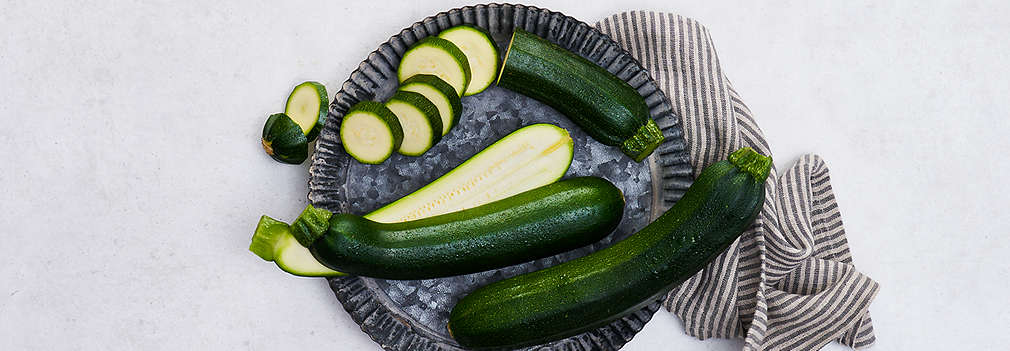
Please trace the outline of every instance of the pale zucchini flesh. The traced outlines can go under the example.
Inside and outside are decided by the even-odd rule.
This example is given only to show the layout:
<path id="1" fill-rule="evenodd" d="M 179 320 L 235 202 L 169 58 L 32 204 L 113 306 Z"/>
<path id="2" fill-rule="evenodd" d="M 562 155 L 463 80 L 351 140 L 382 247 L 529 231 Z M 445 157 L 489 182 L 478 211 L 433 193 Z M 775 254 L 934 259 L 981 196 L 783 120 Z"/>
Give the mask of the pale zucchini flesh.
<path id="1" fill-rule="evenodd" d="M 401 154 L 409 156 L 419 156 L 425 152 L 441 139 L 442 133 L 442 124 L 437 107 L 422 94 L 406 91 L 398 91 L 386 103 L 386 107 L 397 117 L 403 132 L 403 140 L 398 151 Z"/>
<path id="2" fill-rule="evenodd" d="M 460 97 L 462 97 L 471 78 L 470 68 L 464 53 L 450 41 L 436 37 L 427 37 L 419 42 L 404 54 L 398 68 L 398 80 L 402 82 L 415 75 L 422 74 L 429 74 L 437 76 L 451 85 Z"/>
<path id="3" fill-rule="evenodd" d="M 392 154 L 394 145 L 393 134 L 386 129 L 386 124 L 374 115 L 360 112 L 349 114 L 343 119 L 340 132 L 342 143 L 348 153 L 358 160 L 364 163 L 376 164 L 384 161 Z"/>
<path id="4" fill-rule="evenodd" d="M 300 84 L 293 89 L 286 103 L 285 112 L 293 121 L 301 127 L 303 132 L 307 137 L 309 141 L 313 141 L 320 131 L 325 119 L 327 112 L 327 107 L 329 103 L 327 93 L 324 86 L 319 83 L 310 81 Z"/>
<path id="5" fill-rule="evenodd" d="M 423 95 L 437 107 L 442 123 L 441 135 L 445 135 L 453 125 L 452 115 L 453 113 L 450 103 L 443 95 L 434 88 L 430 86 L 421 84 L 410 84 L 412 85 L 403 86 L 399 89 L 406 91 L 415 92 Z"/>
<path id="6" fill-rule="evenodd" d="M 493 83 L 497 75 L 499 59 L 497 46 L 487 32 L 480 28 L 468 25 L 461 25 L 443 31 L 438 36 L 455 44 L 467 57 L 471 74 L 471 79 L 465 90 L 464 96 L 473 95 L 482 92 Z"/>
<path id="7" fill-rule="evenodd" d="M 422 188 L 365 216 L 365 218 L 378 222 L 393 223 L 429 217 L 474 207 L 539 187 L 557 181 L 566 173 L 573 156 L 573 141 L 565 129 L 549 124 L 536 124 L 519 129 L 486 148 L 449 172 Z"/>

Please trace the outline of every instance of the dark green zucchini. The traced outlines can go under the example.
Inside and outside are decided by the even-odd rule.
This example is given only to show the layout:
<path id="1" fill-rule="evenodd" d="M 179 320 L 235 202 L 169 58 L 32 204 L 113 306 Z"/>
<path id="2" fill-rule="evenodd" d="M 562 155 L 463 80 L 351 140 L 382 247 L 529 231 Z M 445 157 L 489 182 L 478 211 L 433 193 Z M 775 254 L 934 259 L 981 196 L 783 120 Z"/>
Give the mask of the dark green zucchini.
<path id="1" fill-rule="evenodd" d="M 662 133 L 650 116 L 649 109 L 641 95 L 631 86 L 595 63 L 524 30 L 515 29 L 498 80 L 497 85 L 517 92 L 545 103 L 570 118 L 597 141 L 610 146 L 619 146 L 624 153 L 638 162 L 649 156 L 664 139 Z"/>
<path id="2" fill-rule="evenodd" d="M 746 148 L 733 152 L 729 160 L 716 163 L 706 168 L 678 202 L 656 220 L 637 233 L 608 248 L 566 263 L 493 283 L 476 290 L 459 301 L 451 311 L 448 327 L 451 334 L 461 345 L 472 348 L 513 347 L 540 343 L 573 335 L 601 326 L 642 307 L 694 275 L 725 250 L 753 221 L 760 211 L 764 201 L 764 182 L 771 166 L 771 159 Z"/>
<path id="3" fill-rule="evenodd" d="M 265 152 L 272 158 L 277 161 L 290 164 L 301 164 L 308 156 L 308 140 L 301 127 L 294 121 L 284 113 L 279 113 L 269 116 L 265 123 L 262 134 L 261 144 Z"/>
<path id="4" fill-rule="evenodd" d="M 329 220 L 329 227 L 324 235 L 313 238 L 315 230 L 293 231 L 301 243 L 312 243 L 308 247 L 319 262 L 332 269 L 345 273 L 385 279 L 423 279 L 459 275 L 508 266 L 559 253 L 590 244 L 609 234 L 622 220 L 624 201 L 621 191 L 608 181 L 594 177 L 579 177 L 557 182 L 477 207 L 418 220 L 396 223 L 379 223 L 351 214 L 334 214 Z"/>

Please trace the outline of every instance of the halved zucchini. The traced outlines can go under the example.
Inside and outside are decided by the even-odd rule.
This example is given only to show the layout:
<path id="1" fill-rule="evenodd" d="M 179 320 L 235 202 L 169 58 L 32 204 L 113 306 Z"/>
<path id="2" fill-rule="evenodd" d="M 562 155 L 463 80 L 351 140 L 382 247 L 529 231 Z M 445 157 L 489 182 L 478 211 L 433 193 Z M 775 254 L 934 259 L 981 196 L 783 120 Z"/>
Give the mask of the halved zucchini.
<path id="1" fill-rule="evenodd" d="M 377 222 L 392 223 L 424 218 L 475 207 L 489 202 L 498 200 L 555 182 L 566 173 L 573 157 L 573 141 L 565 129 L 549 124 L 535 124 L 517 130 L 489 146 L 444 175 L 418 190 L 363 217 Z"/>
<path id="2" fill-rule="evenodd" d="M 441 32 L 438 37 L 448 40 L 457 46 L 465 55 L 468 61 L 471 74 L 471 79 L 465 90 L 464 96 L 474 95 L 483 91 L 492 84 L 497 75 L 499 58 L 497 46 L 487 31 L 482 28 L 470 25 L 460 25 Z"/>
<path id="3" fill-rule="evenodd" d="M 272 158 L 280 162 L 291 164 L 300 164 L 307 158 L 308 152 L 307 139 L 300 126 L 285 114 L 281 113 L 270 115 L 265 123 L 264 128 L 262 133 L 261 144 L 265 152 Z"/>
<path id="4" fill-rule="evenodd" d="M 285 223 L 266 216 L 262 216 L 253 237 L 249 249 L 254 253 L 265 260 L 275 262 L 279 268 L 291 274 L 300 276 L 313 277 L 339 276 L 346 274 L 327 268 L 318 262 L 307 248 L 299 244 L 291 232 L 289 226 Z"/>
<path id="5" fill-rule="evenodd" d="M 441 134 L 446 135 L 451 128 L 457 124 L 462 112 L 461 100 L 451 85 L 434 75 L 426 74 L 420 74 L 411 77 L 401 83 L 399 90 L 418 93 L 423 95 L 436 106 L 441 117 L 442 127 Z"/>
<path id="6" fill-rule="evenodd" d="M 403 134 L 403 140 L 398 150 L 400 154 L 411 156 L 419 156 L 425 152 L 441 139 L 442 121 L 436 106 L 421 94 L 408 91 L 398 91 L 384 104 L 397 118 L 402 128 Z"/>
<path id="7" fill-rule="evenodd" d="M 327 114 L 327 108 L 329 104 L 328 97 L 325 87 L 317 82 L 309 81 L 300 84 L 293 89 L 286 103 L 285 112 L 291 119 L 301 127 L 304 134 L 309 142 L 313 141 L 318 135 L 324 124 Z"/>
<path id="8" fill-rule="evenodd" d="M 386 160 L 394 151 L 399 149 L 404 137 L 403 130 L 397 117 L 383 104 L 372 101 L 363 101 L 353 105 L 341 122 L 340 131 L 341 142 L 346 152 L 360 162 L 368 164 L 379 164 Z"/>
<path id="9" fill-rule="evenodd" d="M 402 56 L 398 69 L 398 80 L 402 82 L 415 75 L 422 74 L 432 74 L 437 76 L 452 85 L 458 96 L 462 96 L 471 78 L 470 68 L 465 54 L 450 41 L 436 37 L 426 37 L 418 42 Z"/>

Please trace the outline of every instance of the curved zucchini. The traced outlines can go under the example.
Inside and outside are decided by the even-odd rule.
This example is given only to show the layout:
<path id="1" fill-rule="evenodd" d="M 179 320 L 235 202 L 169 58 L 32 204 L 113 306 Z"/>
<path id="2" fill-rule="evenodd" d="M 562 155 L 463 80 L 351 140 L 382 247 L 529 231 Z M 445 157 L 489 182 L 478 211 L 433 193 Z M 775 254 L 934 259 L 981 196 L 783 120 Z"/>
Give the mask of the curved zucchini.
<path id="1" fill-rule="evenodd" d="M 622 152 L 638 162 L 648 157 L 663 140 L 663 134 L 650 116 L 649 109 L 641 95 L 631 86 L 595 63 L 524 30 L 515 29 L 498 80 L 497 85 L 536 99 L 554 108 L 571 119 L 596 140 L 606 145 L 620 146 Z"/>
<path id="2" fill-rule="evenodd" d="M 497 46 L 487 31 L 482 28 L 471 25 L 460 25 L 442 31 L 438 36 L 455 44 L 466 55 L 471 73 L 471 79 L 465 90 L 464 96 L 474 95 L 483 91 L 494 82 L 498 69 L 498 63 L 499 59 Z"/>
<path id="3" fill-rule="evenodd" d="M 452 85 L 458 96 L 462 96 L 471 79 L 471 71 L 465 54 L 450 41 L 436 37 L 426 37 L 418 42 L 404 53 L 397 70 L 398 80 L 402 82 L 411 77 L 420 74 L 430 74 L 435 75 Z"/>
<path id="4" fill-rule="evenodd" d="M 409 156 L 419 156 L 425 152 L 441 139 L 442 133 L 442 121 L 437 107 L 422 94 L 406 91 L 398 91 L 385 103 L 386 107 L 396 115 L 403 132 L 403 142 L 397 151 L 401 154 Z"/>
<path id="5" fill-rule="evenodd" d="M 352 106 L 342 120 L 339 133 L 342 145 L 347 153 L 360 162 L 367 164 L 379 164 L 389 158 L 393 152 L 399 149 L 404 139 L 404 132 L 396 115 L 382 104 L 374 101 L 362 101 Z"/>
<path id="6" fill-rule="evenodd" d="M 285 107 L 285 114 L 288 116 L 301 127 L 309 142 L 315 140 L 325 122 L 327 114 L 327 108 L 329 104 L 328 96 L 325 87 L 317 82 L 309 81 L 300 84 L 294 88 L 290 94 Z"/>
<path id="7" fill-rule="evenodd" d="M 308 142 L 301 127 L 285 114 L 279 113 L 269 116 L 265 123 L 262 134 L 261 144 L 265 152 L 272 158 L 277 161 L 290 164 L 301 164 L 308 156 Z"/>
<path id="8" fill-rule="evenodd" d="M 378 222 L 400 222 L 429 217 L 470 208 L 507 197 L 557 181 L 566 173 L 573 159 L 573 141 L 565 129 L 549 124 L 535 124 L 518 129 L 489 146 L 444 175 L 418 190 L 365 216 L 368 219 Z"/>
<path id="9" fill-rule="evenodd" d="M 496 282 L 480 288 L 460 300 L 451 311 L 448 326 L 451 335 L 464 347 L 513 347 L 535 344 L 576 334 L 602 325 L 640 308 L 695 274 L 725 250 L 753 221 L 760 211 L 764 201 L 764 183 L 771 165 L 771 159 L 746 148 L 733 153 L 728 159 L 706 167 L 682 198 L 670 209 L 642 230 L 610 247 L 559 265 Z"/>
<path id="10" fill-rule="evenodd" d="M 445 136 L 451 128 L 457 124 L 462 113 L 461 99 L 455 92 L 452 86 L 436 76 L 428 74 L 420 74 L 411 77 L 401 83 L 399 90 L 418 93 L 423 95 L 437 107 L 442 123 L 441 135 Z"/>
<path id="11" fill-rule="evenodd" d="M 581 177 L 561 181 L 504 199 L 466 210 L 413 221 L 398 223 L 379 223 L 351 214 L 335 214 L 330 218 L 327 233 L 317 237 L 298 238 L 301 243 L 311 242 L 309 249 L 319 262 L 332 269 L 351 274 L 387 279 L 423 279 L 459 275 L 512 265 L 555 254 L 593 243 L 610 233 L 622 219 L 624 200 L 621 191 L 608 181 L 594 177 Z"/>

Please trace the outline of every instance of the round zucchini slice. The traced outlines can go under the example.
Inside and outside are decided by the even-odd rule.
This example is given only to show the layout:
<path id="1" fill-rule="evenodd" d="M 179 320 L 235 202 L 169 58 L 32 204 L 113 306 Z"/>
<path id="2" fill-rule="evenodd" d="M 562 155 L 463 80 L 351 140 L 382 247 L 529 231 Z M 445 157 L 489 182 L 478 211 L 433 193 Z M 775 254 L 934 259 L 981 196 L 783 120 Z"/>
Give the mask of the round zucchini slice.
<path id="1" fill-rule="evenodd" d="M 386 107 L 395 114 L 403 130 L 403 141 L 398 150 L 400 154 L 411 156 L 419 156 L 425 152 L 441 139 L 442 123 L 437 107 L 421 94 L 408 91 L 398 91 L 386 103 Z"/>
<path id="2" fill-rule="evenodd" d="M 315 140 L 323 126 L 327 115 L 327 108 L 329 104 L 328 96 L 325 87 L 317 82 L 309 81 L 300 84 L 293 89 L 286 103 L 285 112 L 291 119 L 301 127 L 309 142 Z"/>
<path id="3" fill-rule="evenodd" d="M 361 163 L 370 164 L 379 164 L 389 158 L 393 151 L 398 150 L 403 140 L 403 131 L 396 115 L 382 104 L 374 101 L 363 101 L 354 105 L 343 118 L 339 131 L 342 144 L 346 152 Z"/>
<path id="4" fill-rule="evenodd" d="M 428 37 L 419 41 L 404 54 L 398 67 L 398 80 L 402 82 L 411 77 L 418 74 L 433 74 L 452 85 L 458 96 L 463 96 L 471 78 L 470 68 L 466 56 L 458 47 L 448 40 L 436 37 Z"/>
<path id="5" fill-rule="evenodd" d="M 436 76 L 428 74 L 420 74 L 411 77 L 401 83 L 399 90 L 414 92 L 423 95 L 437 107 L 441 119 L 442 125 L 441 135 L 446 135 L 452 127 L 457 124 L 461 115 L 462 111 L 461 99 L 456 93 L 452 86 Z"/>
<path id="6" fill-rule="evenodd" d="M 285 114 L 279 113 L 270 116 L 266 121 L 263 129 L 261 143 L 263 148 L 268 155 L 277 161 L 290 164 L 300 164 L 308 157 L 308 141 L 300 126 Z"/>
<path id="7" fill-rule="evenodd" d="M 499 56 L 497 46 L 487 31 L 482 28 L 470 25 L 460 25 L 441 32 L 438 36 L 455 44 L 466 55 L 471 73 L 471 79 L 464 92 L 464 96 L 470 96 L 481 92 L 491 85 L 496 78 L 498 71 Z"/>

